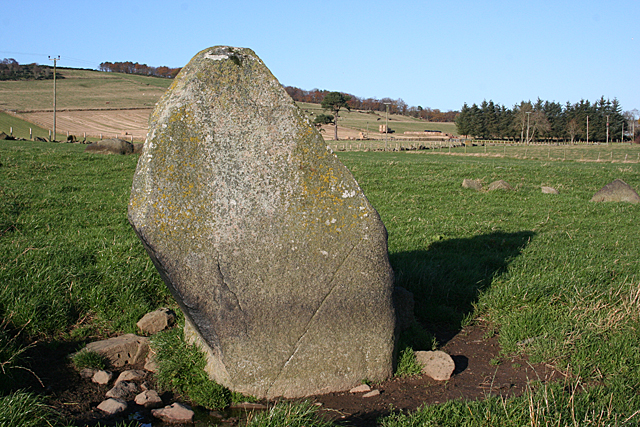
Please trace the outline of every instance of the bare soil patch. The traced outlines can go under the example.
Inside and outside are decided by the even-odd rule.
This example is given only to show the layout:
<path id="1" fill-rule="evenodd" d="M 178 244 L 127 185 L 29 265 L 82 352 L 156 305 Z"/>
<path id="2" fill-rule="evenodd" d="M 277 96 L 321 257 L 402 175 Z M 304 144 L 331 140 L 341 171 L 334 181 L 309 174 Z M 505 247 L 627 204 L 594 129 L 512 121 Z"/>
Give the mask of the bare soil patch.
<path id="1" fill-rule="evenodd" d="M 440 404 L 453 399 L 470 400 L 482 399 L 490 395 L 497 395 L 505 397 L 521 396 L 530 380 L 539 380 L 543 383 L 558 379 L 561 375 L 550 366 L 541 364 L 530 365 L 525 357 L 516 357 L 496 362 L 499 352 L 498 336 L 486 337 L 486 329 L 479 325 L 475 325 L 459 332 L 441 349 L 451 355 L 457 367 L 450 381 L 436 381 L 424 375 L 410 378 L 395 378 L 372 387 L 380 391 L 380 395 L 363 399 L 362 394 L 336 393 L 314 397 L 312 401 L 322 403 L 322 412 L 332 419 L 352 425 L 362 427 L 375 426 L 378 418 L 389 414 L 393 411 L 412 412 L 424 405 Z"/>
<path id="2" fill-rule="evenodd" d="M 368 398 L 347 392 L 313 396 L 307 399 L 319 405 L 323 415 L 341 424 L 363 427 L 375 426 L 377 418 L 387 415 L 392 411 L 411 412 L 426 404 L 437 404 L 456 399 L 471 400 L 482 399 L 489 395 L 497 395 L 508 397 L 521 395 L 530 380 L 538 380 L 544 383 L 560 378 L 560 374 L 548 365 L 532 365 L 523 357 L 512 358 L 494 363 L 499 354 L 498 339 L 496 335 L 487 338 L 487 330 L 479 324 L 461 331 L 451 338 L 441 349 L 450 354 L 456 363 L 456 369 L 450 381 L 439 382 L 423 376 L 408 378 L 396 378 L 377 384 L 372 384 L 372 388 L 380 391 L 380 395 Z M 52 349 L 35 348 L 30 354 L 34 369 L 42 381 L 43 386 L 34 381 L 33 390 L 45 396 L 47 403 L 74 425 L 114 424 L 129 417 L 133 412 L 151 422 L 149 411 L 135 405 L 119 416 L 106 419 L 96 406 L 103 400 L 106 392 L 111 386 L 98 385 L 80 377 L 66 356 L 75 350 L 72 345 L 62 345 Z M 162 397 L 166 405 L 172 403 L 175 397 L 166 392 Z M 237 423 L 239 415 L 236 411 L 225 425 Z M 154 426 L 164 425 L 156 420 Z M 196 411 L 203 415 L 208 411 Z"/>

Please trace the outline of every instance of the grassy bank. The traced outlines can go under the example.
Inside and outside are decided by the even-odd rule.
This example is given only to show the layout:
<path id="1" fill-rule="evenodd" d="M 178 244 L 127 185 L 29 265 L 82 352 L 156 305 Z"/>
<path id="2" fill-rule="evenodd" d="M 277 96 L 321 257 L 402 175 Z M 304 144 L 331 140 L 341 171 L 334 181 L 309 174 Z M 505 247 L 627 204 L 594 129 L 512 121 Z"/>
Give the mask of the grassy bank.
<path id="1" fill-rule="evenodd" d="M 35 139 L 37 137 L 49 139 L 49 131 L 43 128 L 26 121 L 7 113 L 0 111 L 0 132 L 3 132 L 8 135 L 11 135 L 11 130 L 13 131 L 12 135 L 16 138 L 29 139 L 30 135 L 30 128 L 31 130 L 31 137 Z M 66 139 L 61 133 L 56 132 L 58 141 Z"/>
<path id="2" fill-rule="evenodd" d="M 382 218 L 389 232 L 389 251 L 398 284 L 412 291 L 416 298 L 416 316 L 427 329 L 442 324 L 455 331 L 471 321 L 487 323 L 499 337 L 506 362 L 509 354 L 522 353 L 556 367 L 567 376 L 565 382 L 544 387 L 532 383 L 530 393 L 513 400 L 490 399 L 480 402 L 455 402 L 424 408 L 414 414 L 393 416 L 381 421 L 385 425 L 542 425 L 546 419 L 553 425 L 629 425 L 638 422 L 640 371 L 640 266 L 637 260 L 638 237 L 637 224 L 640 206 L 621 203 L 592 203 L 588 200 L 600 188 L 618 177 L 640 190 L 640 165 L 633 163 L 554 161 L 547 159 L 434 155 L 427 152 L 373 153 L 339 153 Z M 21 330 L 20 339 L 0 349 L 2 367 L 28 362 L 7 360 L 21 346 L 37 340 L 56 342 L 135 331 L 135 322 L 147 311 L 174 303 L 128 223 L 125 213 L 137 157 L 86 155 L 80 145 L 0 141 L 0 304 L 1 332 Z M 485 185 L 502 178 L 517 188 L 514 192 L 478 192 L 460 187 L 464 178 L 481 179 Z M 560 195 L 541 194 L 540 185 L 556 187 Z M 20 387 L 15 383 L 7 384 L 4 392 Z"/>

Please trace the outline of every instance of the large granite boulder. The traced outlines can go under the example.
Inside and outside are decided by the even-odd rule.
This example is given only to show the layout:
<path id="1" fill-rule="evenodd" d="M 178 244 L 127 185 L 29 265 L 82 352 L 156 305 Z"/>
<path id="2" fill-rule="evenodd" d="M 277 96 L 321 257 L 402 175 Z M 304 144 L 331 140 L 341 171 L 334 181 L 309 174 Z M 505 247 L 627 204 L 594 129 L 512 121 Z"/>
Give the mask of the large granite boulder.
<path id="1" fill-rule="evenodd" d="M 392 299 L 393 274 L 388 261 L 386 229 L 349 171 L 336 158 L 317 131 L 254 52 L 248 49 L 220 46 L 202 50 L 184 67 L 151 115 L 149 133 L 135 173 L 129 208 L 129 220 L 186 316 L 188 331 L 209 355 L 208 372 L 213 379 L 231 389 L 259 397 L 297 397 L 350 389 L 364 380 L 379 381 L 391 376 L 395 338 L 395 317 Z"/>

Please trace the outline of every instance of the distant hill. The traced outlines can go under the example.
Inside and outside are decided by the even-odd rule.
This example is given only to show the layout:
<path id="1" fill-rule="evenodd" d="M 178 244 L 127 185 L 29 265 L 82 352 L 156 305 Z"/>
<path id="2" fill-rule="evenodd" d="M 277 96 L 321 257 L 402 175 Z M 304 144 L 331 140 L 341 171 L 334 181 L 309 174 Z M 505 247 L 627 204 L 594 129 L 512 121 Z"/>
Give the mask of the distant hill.
<path id="1" fill-rule="evenodd" d="M 117 135 L 141 141 L 145 139 L 148 118 L 151 110 L 174 80 L 168 78 L 82 69 L 60 68 L 56 75 L 61 78 L 57 83 L 57 131 L 63 135 L 67 132 L 80 136 L 84 135 L 112 137 Z M 18 117 L 36 124 L 46 129 L 52 129 L 53 83 L 49 80 L 22 80 L 18 81 L 0 81 L 0 110 L 18 113 Z M 368 133 L 371 137 L 380 138 L 379 127 L 387 119 L 384 112 L 353 110 L 340 113 L 339 134 L 341 138 L 358 137 L 359 132 Z M 455 133 L 455 126 L 451 123 L 431 123 L 408 116 L 389 114 L 389 127 L 399 135 L 406 131 L 420 132 L 430 128 L 448 133 Z M 298 103 L 312 120 L 322 110 L 319 104 L 307 103 Z M 333 132 L 325 132 L 326 137 Z M 139 111 L 126 112 L 132 109 Z"/>

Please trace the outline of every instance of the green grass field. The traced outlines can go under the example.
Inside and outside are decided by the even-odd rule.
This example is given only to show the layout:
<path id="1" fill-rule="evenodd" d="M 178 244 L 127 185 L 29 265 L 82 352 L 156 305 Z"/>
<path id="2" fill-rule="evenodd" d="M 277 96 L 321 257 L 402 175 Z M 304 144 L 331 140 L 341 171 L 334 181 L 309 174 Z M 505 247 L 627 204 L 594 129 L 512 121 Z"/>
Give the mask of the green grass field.
<path id="1" fill-rule="evenodd" d="M 110 73 L 86 70 L 59 69 L 58 73 L 64 77 L 56 81 L 56 99 L 57 109 L 132 108 L 148 107 L 152 108 L 172 82 L 172 79 L 116 73 Z M 0 81 L 0 110 L 53 110 L 53 79 L 30 81 Z"/>
<path id="2" fill-rule="evenodd" d="M 415 293 L 417 317 L 423 325 L 445 323 L 455 330 L 473 322 L 481 322 L 498 334 L 504 360 L 521 353 L 554 366 L 566 375 L 566 381 L 546 386 L 532 381 L 529 392 L 520 398 L 505 400 L 494 398 L 476 402 L 456 401 L 424 408 L 413 414 L 391 416 L 379 422 L 386 426 L 433 425 L 501 426 L 542 425 L 637 425 L 640 419 L 640 368 L 640 265 L 637 261 L 639 205 L 623 203 L 593 203 L 588 200 L 600 188 L 618 177 L 640 190 L 640 166 L 636 163 L 581 161 L 529 157 L 441 155 L 432 150 L 420 152 L 359 152 L 339 153 L 382 218 L 389 232 L 389 253 L 398 283 Z M 19 347 L 34 343 L 78 342 L 115 333 L 136 331 L 135 322 L 146 312 L 161 306 L 176 306 L 127 221 L 127 205 L 137 157 L 89 155 L 78 145 L 30 142 L 0 141 L 0 333 L 3 338 L 0 347 L 0 394 L 17 390 L 21 385 L 11 375 L 29 362 L 19 358 Z M 514 192 L 478 192 L 460 187 L 464 178 L 480 179 L 485 185 L 502 178 L 517 188 Z M 559 195 L 541 194 L 541 185 L 557 187 Z M 584 148 L 584 155 L 594 156 L 598 146 Z M 12 340 L 13 333 L 21 330 L 20 340 Z M 627 146 L 627 156 L 638 152 Z"/>

